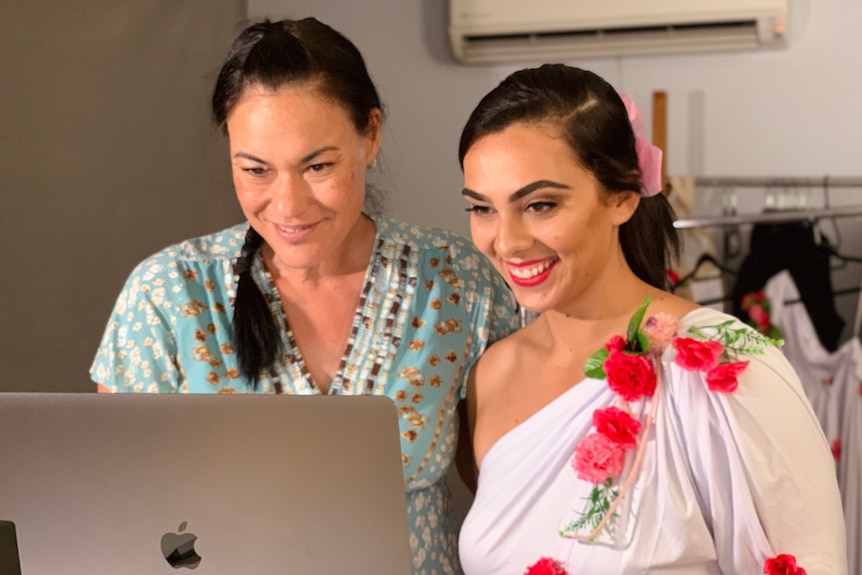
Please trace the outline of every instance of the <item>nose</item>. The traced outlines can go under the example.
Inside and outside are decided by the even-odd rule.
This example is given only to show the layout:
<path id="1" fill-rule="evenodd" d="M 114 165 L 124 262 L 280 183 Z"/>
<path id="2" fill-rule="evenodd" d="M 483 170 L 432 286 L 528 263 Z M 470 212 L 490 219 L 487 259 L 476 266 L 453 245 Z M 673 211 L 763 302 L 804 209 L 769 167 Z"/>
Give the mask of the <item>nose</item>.
<path id="1" fill-rule="evenodd" d="M 310 186 L 301 175 L 283 172 L 277 180 L 273 183 L 272 196 L 272 201 L 275 207 L 282 216 L 288 218 L 300 215 L 306 210 L 310 203 L 312 195 Z"/>
<path id="2" fill-rule="evenodd" d="M 533 239 L 523 220 L 519 217 L 507 215 L 499 218 L 496 237 L 494 243 L 495 250 L 499 256 L 505 259 L 518 255 L 531 247 L 533 243 Z"/>

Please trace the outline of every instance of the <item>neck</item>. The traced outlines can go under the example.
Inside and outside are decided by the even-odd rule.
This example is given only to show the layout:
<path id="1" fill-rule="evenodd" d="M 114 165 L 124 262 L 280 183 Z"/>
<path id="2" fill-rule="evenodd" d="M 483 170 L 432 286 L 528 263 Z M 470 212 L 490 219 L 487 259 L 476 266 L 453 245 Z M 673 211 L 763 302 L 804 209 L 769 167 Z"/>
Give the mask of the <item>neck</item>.
<path id="1" fill-rule="evenodd" d="M 561 301 L 554 311 L 560 315 L 586 324 L 612 321 L 616 318 L 629 316 L 642 304 L 644 299 L 658 291 L 635 275 L 628 265 L 620 251 L 617 258 L 613 258 L 591 282 L 588 286 L 568 300 Z"/>

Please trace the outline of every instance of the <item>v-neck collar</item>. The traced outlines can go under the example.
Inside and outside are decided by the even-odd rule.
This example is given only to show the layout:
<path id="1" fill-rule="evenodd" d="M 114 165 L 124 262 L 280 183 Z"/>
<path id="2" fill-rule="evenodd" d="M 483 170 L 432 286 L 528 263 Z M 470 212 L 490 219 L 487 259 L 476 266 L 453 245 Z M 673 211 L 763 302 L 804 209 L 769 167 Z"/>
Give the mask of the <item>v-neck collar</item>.
<path id="1" fill-rule="evenodd" d="M 262 255 L 259 250 L 255 257 L 255 266 L 258 270 L 259 284 L 265 286 L 265 292 L 278 322 L 283 334 L 282 339 L 285 348 L 284 361 L 294 367 L 293 373 L 298 374 L 301 381 L 292 378 L 288 384 L 292 386 L 294 393 L 303 393 L 302 387 L 306 387 L 308 392 L 322 396 L 321 388 L 315 383 L 303 357 L 292 330 L 287 321 L 279 292 L 264 264 Z M 384 243 L 383 239 L 386 226 L 385 219 L 378 219 L 365 213 L 375 226 L 375 234 L 371 255 L 366 270 L 359 302 L 353 316 L 352 324 L 338 368 L 330 384 L 328 394 L 333 395 L 340 394 L 343 388 L 344 372 L 354 352 L 357 333 L 362 327 L 362 319 L 365 315 L 368 302 L 368 295 L 373 287 Z"/>

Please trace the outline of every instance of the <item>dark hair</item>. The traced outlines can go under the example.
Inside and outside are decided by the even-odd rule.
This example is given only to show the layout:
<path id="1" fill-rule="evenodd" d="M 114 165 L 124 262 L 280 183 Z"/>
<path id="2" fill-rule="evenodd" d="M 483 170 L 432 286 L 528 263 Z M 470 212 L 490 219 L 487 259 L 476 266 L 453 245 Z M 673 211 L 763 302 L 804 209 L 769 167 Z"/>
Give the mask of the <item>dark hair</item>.
<path id="1" fill-rule="evenodd" d="M 511 74 L 481 100 L 470 116 L 462 132 L 459 148 L 459 159 L 462 169 L 465 155 L 476 140 L 485 135 L 499 132 L 516 123 L 538 123 L 552 120 L 558 124 L 562 135 L 584 167 L 592 173 L 607 194 L 642 190 L 642 178 L 636 151 L 634 134 L 624 103 L 614 88 L 599 76 L 589 71 L 559 64 L 548 64 L 537 68 L 520 70 Z M 627 263 L 640 279 L 660 289 L 667 289 L 666 270 L 679 250 L 679 237 L 673 225 L 674 216 L 672 208 L 662 193 L 653 197 L 641 198 L 635 214 L 620 229 L 620 241 Z"/>
<path id="2" fill-rule="evenodd" d="M 378 93 L 368 73 L 363 57 L 355 45 L 339 32 L 313 18 L 299 20 L 265 21 L 253 24 L 240 33 L 232 45 L 219 74 L 212 97 L 212 112 L 215 123 L 227 134 L 227 118 L 248 87 L 256 85 L 275 90 L 286 85 L 305 84 L 314 86 L 322 96 L 342 106 L 347 112 L 356 130 L 362 134 L 368 129 L 372 111 L 382 109 Z M 251 275 L 251 263 L 263 240 L 253 228 L 249 228 L 241 255 L 234 267 L 239 279 L 234 305 L 234 337 L 240 372 L 256 387 L 260 371 L 271 367 L 282 353 L 281 335 L 267 302 Z"/>

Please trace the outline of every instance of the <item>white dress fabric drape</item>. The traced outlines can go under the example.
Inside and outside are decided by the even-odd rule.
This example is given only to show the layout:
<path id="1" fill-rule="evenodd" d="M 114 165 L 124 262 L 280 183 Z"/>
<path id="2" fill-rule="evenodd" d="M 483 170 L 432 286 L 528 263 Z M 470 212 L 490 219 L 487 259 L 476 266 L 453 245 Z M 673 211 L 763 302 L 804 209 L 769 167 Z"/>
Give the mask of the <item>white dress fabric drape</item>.
<path id="1" fill-rule="evenodd" d="M 831 353 L 822 346 L 806 309 L 799 299 L 799 292 L 789 273 L 785 271 L 771 277 L 764 290 L 771 304 L 770 320 L 781 330 L 786 343 L 783 347 L 784 354 L 799 376 L 804 390 L 812 405 L 832 449 L 844 510 L 847 538 L 849 573 L 862 574 L 862 347 L 858 337 L 853 337 Z"/>
<path id="2" fill-rule="evenodd" d="M 764 354 L 744 358 L 751 362 L 739 378 L 739 388 L 733 393 L 710 392 L 700 372 L 685 371 L 673 362 L 676 352 L 671 345 L 662 356 L 663 377 L 653 399 L 629 403 L 632 413 L 648 413 L 650 401 L 657 401 L 655 418 L 648 435 L 642 465 L 625 504 L 620 509 L 616 532 L 592 543 L 563 538 L 558 533 L 583 510 L 594 484 L 578 479 L 570 463 L 576 443 L 591 431 L 593 410 L 617 404 L 618 398 L 603 380 L 585 379 L 501 438 L 482 461 L 476 498 L 463 526 L 460 539 L 463 566 L 467 575 L 519 575 L 543 556 L 559 561 L 571 575 L 686 574 L 750 575 L 763 572 L 764 559 L 783 553 L 793 554 L 809 574 L 845 575 L 845 536 L 832 454 L 800 383 L 779 349 L 770 346 Z M 734 318 L 703 307 L 684 317 L 679 332 L 683 336 L 691 326 L 712 326 Z"/>

